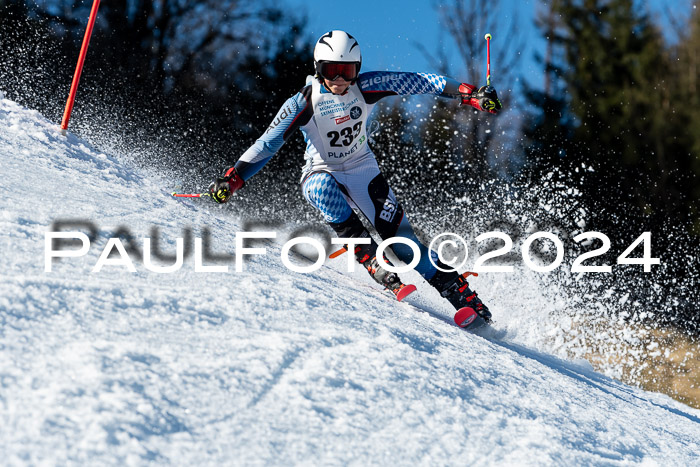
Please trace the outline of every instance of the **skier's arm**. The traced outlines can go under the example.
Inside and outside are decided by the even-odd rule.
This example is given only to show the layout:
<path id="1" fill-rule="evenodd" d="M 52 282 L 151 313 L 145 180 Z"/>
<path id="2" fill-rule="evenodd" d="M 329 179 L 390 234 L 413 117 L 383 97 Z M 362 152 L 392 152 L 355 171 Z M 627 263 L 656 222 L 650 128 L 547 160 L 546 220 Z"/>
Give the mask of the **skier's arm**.
<path id="1" fill-rule="evenodd" d="M 233 193 L 239 189 L 271 159 L 293 132 L 296 129 L 308 123 L 312 115 L 311 96 L 311 86 L 307 86 L 294 96 L 287 100 L 278 112 L 273 121 L 266 131 L 239 159 L 234 166 L 228 169 L 223 177 L 218 178 L 209 186 L 209 193 L 212 199 L 218 203 L 224 203 L 228 201 Z"/>
<path id="2" fill-rule="evenodd" d="M 378 71 L 365 73 L 359 76 L 359 85 L 365 99 L 368 103 L 372 104 L 384 97 L 395 95 L 406 95 L 433 94 L 448 98 L 461 99 L 463 104 L 468 104 L 480 110 L 484 110 L 494 113 L 502 107 L 494 89 L 490 87 L 482 87 L 477 90 L 476 86 L 465 83 L 461 83 L 451 77 L 428 73 L 400 72 L 390 72 Z"/>
<path id="3" fill-rule="evenodd" d="M 278 112 L 271 124 L 264 133 L 240 158 L 234 167 L 245 182 L 254 175 L 269 161 L 296 129 L 308 123 L 312 114 L 311 97 L 311 87 L 307 86 L 294 96 L 288 99 Z"/>
<path id="4" fill-rule="evenodd" d="M 459 89 L 460 83 L 454 79 L 441 75 L 426 73 L 377 71 L 360 74 L 358 81 L 361 90 L 368 103 L 374 103 L 384 97 L 395 95 L 407 95 L 430 94 L 453 98 L 460 97 Z"/>

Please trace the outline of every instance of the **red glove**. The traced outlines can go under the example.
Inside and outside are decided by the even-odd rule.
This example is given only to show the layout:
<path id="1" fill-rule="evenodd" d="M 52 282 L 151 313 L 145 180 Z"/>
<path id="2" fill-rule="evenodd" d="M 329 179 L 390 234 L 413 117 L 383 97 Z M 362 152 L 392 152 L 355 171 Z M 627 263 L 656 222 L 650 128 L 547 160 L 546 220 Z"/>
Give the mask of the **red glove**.
<path id="1" fill-rule="evenodd" d="M 230 167 L 222 178 L 217 178 L 209 187 L 209 193 L 211 198 L 218 203 L 225 203 L 229 200 L 233 193 L 239 189 L 244 185 L 244 181 L 236 171 L 235 167 Z"/>
<path id="2" fill-rule="evenodd" d="M 470 105 L 480 111 L 487 111 L 490 113 L 495 114 L 503 107 L 494 88 L 490 86 L 483 86 L 477 90 L 475 86 L 464 83 L 463 82 L 458 89 L 462 98 L 462 105 Z"/>

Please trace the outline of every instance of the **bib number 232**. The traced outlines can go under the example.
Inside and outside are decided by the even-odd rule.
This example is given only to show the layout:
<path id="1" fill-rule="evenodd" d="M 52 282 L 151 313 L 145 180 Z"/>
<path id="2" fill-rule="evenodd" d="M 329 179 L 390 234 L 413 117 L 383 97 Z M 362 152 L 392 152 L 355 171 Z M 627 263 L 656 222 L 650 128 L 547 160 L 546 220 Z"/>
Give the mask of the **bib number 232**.
<path id="1" fill-rule="evenodd" d="M 361 130 L 362 122 L 357 122 L 352 127 L 350 126 L 343 128 L 339 131 L 331 131 L 327 133 L 327 137 L 330 138 L 330 145 L 333 147 L 340 147 L 347 146 L 351 145 L 355 138 L 359 135 Z"/>

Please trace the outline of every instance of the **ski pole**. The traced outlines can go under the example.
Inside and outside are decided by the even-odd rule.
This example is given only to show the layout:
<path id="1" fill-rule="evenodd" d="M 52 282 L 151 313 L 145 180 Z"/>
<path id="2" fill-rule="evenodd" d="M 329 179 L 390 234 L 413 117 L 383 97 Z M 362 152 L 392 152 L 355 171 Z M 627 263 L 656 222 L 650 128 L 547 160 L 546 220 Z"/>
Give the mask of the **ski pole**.
<path id="1" fill-rule="evenodd" d="M 193 198 L 210 197 L 211 195 L 212 194 L 206 192 L 204 193 L 185 194 L 179 193 L 172 193 L 173 198 L 174 197 Z"/>
<path id="2" fill-rule="evenodd" d="M 485 40 L 487 41 L 487 86 L 491 85 L 490 61 L 490 41 L 492 37 L 488 32 L 485 36 Z"/>

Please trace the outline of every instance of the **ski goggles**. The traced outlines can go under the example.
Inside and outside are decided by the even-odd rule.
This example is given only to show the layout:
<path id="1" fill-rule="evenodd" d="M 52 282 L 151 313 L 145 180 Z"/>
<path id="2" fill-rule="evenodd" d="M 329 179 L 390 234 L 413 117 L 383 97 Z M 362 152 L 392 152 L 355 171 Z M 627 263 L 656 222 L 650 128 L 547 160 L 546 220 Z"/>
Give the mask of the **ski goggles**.
<path id="1" fill-rule="evenodd" d="M 357 80 L 360 67 L 360 62 L 320 62 L 318 71 L 321 76 L 326 79 L 332 81 L 341 77 L 347 81 L 352 82 Z"/>

